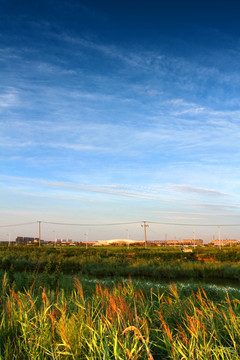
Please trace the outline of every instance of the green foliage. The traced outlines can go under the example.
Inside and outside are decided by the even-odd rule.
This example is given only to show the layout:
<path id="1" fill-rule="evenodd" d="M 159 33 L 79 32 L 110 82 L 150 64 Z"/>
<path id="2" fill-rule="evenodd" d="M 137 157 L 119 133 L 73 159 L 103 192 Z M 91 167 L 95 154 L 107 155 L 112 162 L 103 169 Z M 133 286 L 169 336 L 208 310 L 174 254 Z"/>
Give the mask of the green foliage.
<path id="1" fill-rule="evenodd" d="M 101 285 L 100 281 L 90 289 L 84 289 L 78 278 L 74 278 L 74 288 L 72 282 L 70 291 L 66 293 L 63 289 L 46 287 L 36 283 L 37 279 L 44 274 L 34 275 L 33 282 L 29 287 L 18 292 L 15 285 L 10 286 L 6 272 L 1 281 L 0 314 L 0 359 L 39 360 L 62 359 L 115 360 L 146 360 L 169 359 L 178 360 L 182 359 L 197 360 L 231 359 L 236 360 L 240 358 L 240 301 L 226 293 L 222 293 L 222 297 L 215 300 L 211 299 L 203 288 L 192 288 L 187 292 L 173 283 L 163 292 L 158 289 L 151 289 L 143 291 L 130 280 L 113 283 L 111 287 Z M 25 273 L 27 282 L 29 274 Z"/>
<path id="2" fill-rule="evenodd" d="M 170 280 L 190 278 L 198 279 L 215 278 L 240 280 L 240 249 L 236 248 L 225 248 L 221 250 L 214 248 L 197 248 L 195 253 L 182 253 L 179 248 L 169 248 L 153 247 L 146 248 L 131 247 L 129 250 L 126 246 L 121 248 L 115 247 L 99 248 L 67 247 L 57 248 L 44 246 L 40 248 L 36 247 L 26 246 L 6 247 L 2 246 L 0 249 L 0 270 L 8 271 L 10 282 L 13 282 L 13 272 L 43 273 L 47 282 L 51 282 L 56 284 L 61 273 L 66 274 L 72 274 L 80 273 L 100 278 L 105 276 L 138 277 L 144 277 Z M 52 279 L 53 274 L 55 278 L 54 282 Z"/>

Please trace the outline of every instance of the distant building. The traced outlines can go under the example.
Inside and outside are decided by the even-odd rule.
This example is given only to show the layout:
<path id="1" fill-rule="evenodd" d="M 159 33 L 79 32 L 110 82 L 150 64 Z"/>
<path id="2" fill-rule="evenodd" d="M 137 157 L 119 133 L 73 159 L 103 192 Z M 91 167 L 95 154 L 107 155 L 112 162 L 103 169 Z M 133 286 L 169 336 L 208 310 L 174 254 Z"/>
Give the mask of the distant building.
<path id="1" fill-rule="evenodd" d="M 161 246 L 195 246 L 193 245 L 199 246 L 203 246 L 203 240 L 201 239 L 185 239 L 180 241 L 176 240 L 170 240 L 158 241 L 157 240 L 156 245 Z"/>
<path id="2" fill-rule="evenodd" d="M 39 243 L 39 242 L 39 238 L 33 237 L 25 237 L 17 236 L 16 239 L 16 244 L 23 244 L 21 245 L 28 244 Z M 40 242 L 43 243 L 44 243 L 44 240 L 41 240 Z"/>
<path id="3" fill-rule="evenodd" d="M 73 244 L 72 239 L 60 239 L 60 244 L 61 246 L 74 245 L 74 242 Z"/>
<path id="4" fill-rule="evenodd" d="M 17 236 L 16 239 L 16 243 L 19 244 L 26 244 L 30 243 L 39 242 L 39 238 L 29 237 L 25 237 Z"/>
<path id="5" fill-rule="evenodd" d="M 113 239 L 111 240 L 99 240 L 99 241 L 95 243 L 95 245 L 100 246 L 106 246 L 110 245 L 117 246 L 121 246 L 128 245 L 126 246 L 132 245 L 136 245 L 134 246 L 141 245 L 142 245 L 146 242 L 144 241 L 133 240 L 127 239 Z"/>
<path id="6" fill-rule="evenodd" d="M 211 243 L 215 246 L 233 246 L 238 244 L 238 240 L 232 239 L 226 239 L 222 240 L 213 240 Z"/>
<path id="7" fill-rule="evenodd" d="M 192 246 L 194 245 L 199 246 L 203 245 L 203 240 L 201 239 L 185 239 L 182 241 L 183 245 L 188 245 Z"/>

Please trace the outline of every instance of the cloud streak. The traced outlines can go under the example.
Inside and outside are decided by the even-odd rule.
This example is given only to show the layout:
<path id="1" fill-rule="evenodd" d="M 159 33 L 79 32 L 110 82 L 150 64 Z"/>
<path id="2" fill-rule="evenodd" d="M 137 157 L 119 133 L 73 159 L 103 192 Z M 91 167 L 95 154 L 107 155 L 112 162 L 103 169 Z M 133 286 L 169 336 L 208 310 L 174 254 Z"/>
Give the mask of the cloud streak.
<path id="1" fill-rule="evenodd" d="M 141 186 L 134 186 L 127 184 L 109 184 L 89 185 L 74 183 L 59 181 L 46 180 L 37 178 L 30 178 L 11 176 L 1 176 L 0 177 L 3 182 L 8 181 L 9 186 L 17 186 L 15 185 L 27 187 L 28 183 L 34 190 L 34 187 L 53 188 L 61 190 L 70 190 L 76 193 L 81 192 L 101 194 L 111 195 L 121 197 L 128 197 L 132 198 L 150 200 L 159 202 L 160 201 L 166 203 L 182 203 L 182 198 L 177 197 L 172 190 L 179 191 L 179 187 L 185 194 L 185 191 L 192 193 L 193 192 L 203 197 L 212 197 L 212 196 L 221 198 L 224 194 L 221 193 L 214 190 L 194 188 L 185 185 L 153 186 L 155 185 Z M 236 209 L 240 206 L 231 203 L 221 204 L 209 204 L 208 203 L 200 205 L 206 208 L 211 208 L 215 209 L 219 206 L 226 209 L 231 208 Z M 166 211 L 170 214 L 179 214 L 184 213 L 181 211 Z M 185 204 L 195 204 L 191 199 L 186 200 L 185 198 Z M 192 215 L 196 214 L 200 215 L 202 213 L 196 212 L 191 212 Z M 48 195 L 47 191 L 45 195 Z"/>
<path id="2" fill-rule="evenodd" d="M 185 193 L 193 193 L 198 195 L 202 195 L 218 197 L 227 196 L 227 194 L 221 192 L 216 190 L 210 189 L 206 189 L 192 186 L 188 185 L 172 185 L 172 188 L 176 191 L 182 192 Z"/>

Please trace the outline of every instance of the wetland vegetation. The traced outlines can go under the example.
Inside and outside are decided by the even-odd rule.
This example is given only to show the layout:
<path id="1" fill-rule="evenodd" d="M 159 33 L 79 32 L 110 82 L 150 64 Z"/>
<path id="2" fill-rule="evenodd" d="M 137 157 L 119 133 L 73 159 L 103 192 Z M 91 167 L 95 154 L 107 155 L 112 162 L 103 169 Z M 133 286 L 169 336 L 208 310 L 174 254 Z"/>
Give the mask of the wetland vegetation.
<path id="1" fill-rule="evenodd" d="M 72 248 L 32 247 L 0 247 L 0 276 L 1 282 L 0 293 L 0 359 L 39 360 L 81 359 L 92 360 L 109 359 L 126 360 L 187 359 L 191 360 L 216 359 L 240 359 L 240 289 L 237 284 L 240 278 L 239 248 L 230 249 L 198 248 L 195 253 L 181 253 L 179 249 L 167 248 Z M 225 287 L 207 284 L 208 279 L 216 282 L 220 281 Z M 235 282 L 235 286 L 228 286 L 231 281 Z"/>
<path id="2" fill-rule="evenodd" d="M 16 246 L 14 247 L 0 247 L 0 270 L 9 272 L 11 277 L 15 272 L 42 273 L 55 274 L 56 279 L 61 274 L 80 274 L 99 278 L 104 277 L 143 277 L 161 280 L 194 279 L 217 279 L 240 280 L 240 248 L 225 248 L 221 250 L 214 248 L 196 248 L 194 253 L 182 253 L 179 248 L 161 248 L 157 247 L 151 248 L 127 248 L 109 247 L 105 248 L 61 247 L 56 248 L 52 247 Z"/>

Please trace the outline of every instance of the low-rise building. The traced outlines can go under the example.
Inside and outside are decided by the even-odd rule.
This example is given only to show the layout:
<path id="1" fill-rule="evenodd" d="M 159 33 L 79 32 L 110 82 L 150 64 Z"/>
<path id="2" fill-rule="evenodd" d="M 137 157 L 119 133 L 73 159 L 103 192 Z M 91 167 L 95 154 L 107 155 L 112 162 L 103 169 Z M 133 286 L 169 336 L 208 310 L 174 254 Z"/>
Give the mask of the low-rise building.
<path id="1" fill-rule="evenodd" d="M 168 240 L 158 241 L 157 240 L 156 245 L 161 246 L 180 246 L 178 247 L 187 246 L 203 246 L 203 240 L 201 239 L 185 239 L 180 241 L 176 240 Z"/>
<path id="2" fill-rule="evenodd" d="M 39 242 L 39 238 L 31 237 L 27 237 L 17 236 L 16 239 L 16 243 L 19 244 L 27 244 L 32 243 Z"/>
<path id="3" fill-rule="evenodd" d="M 225 239 L 221 240 L 217 239 L 219 240 L 213 240 L 211 243 L 215 246 L 236 246 L 238 244 L 238 240 L 234 239 Z"/>
<path id="4" fill-rule="evenodd" d="M 101 246 L 106 246 L 110 245 L 115 246 L 121 246 L 128 245 L 126 246 L 135 245 L 135 246 L 140 245 L 140 246 L 142 245 L 146 242 L 144 241 L 139 240 L 121 239 L 113 239 L 111 240 L 99 240 L 96 245 Z"/>

